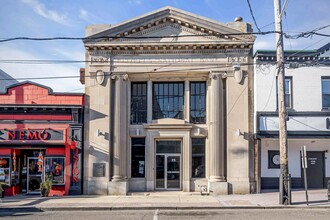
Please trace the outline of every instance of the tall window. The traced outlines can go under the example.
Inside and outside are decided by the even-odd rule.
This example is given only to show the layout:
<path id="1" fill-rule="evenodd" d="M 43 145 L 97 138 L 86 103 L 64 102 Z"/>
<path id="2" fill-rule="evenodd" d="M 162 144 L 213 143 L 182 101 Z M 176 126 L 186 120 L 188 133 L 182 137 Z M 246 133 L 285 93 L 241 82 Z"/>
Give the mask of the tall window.
<path id="1" fill-rule="evenodd" d="M 145 177 L 145 138 L 132 138 L 131 149 L 131 177 Z"/>
<path id="2" fill-rule="evenodd" d="M 190 85 L 190 122 L 193 123 L 205 123 L 206 121 L 206 82 L 191 82 Z"/>
<path id="3" fill-rule="evenodd" d="M 329 109 L 330 107 L 330 78 L 322 78 L 322 108 L 325 109 Z"/>
<path id="4" fill-rule="evenodd" d="M 146 123 L 147 121 L 147 83 L 143 82 L 138 82 L 140 83 L 132 83 L 131 86 L 131 124 L 137 124 Z"/>
<path id="5" fill-rule="evenodd" d="M 285 78 L 285 107 L 291 109 L 292 107 L 292 78 L 290 77 L 291 78 L 287 77 L 289 78 Z"/>
<path id="6" fill-rule="evenodd" d="M 193 138 L 192 141 L 192 178 L 205 178 L 205 138 Z"/>
<path id="7" fill-rule="evenodd" d="M 184 82 L 170 82 L 168 83 L 154 83 L 153 86 L 153 119 L 172 118 L 183 119 L 184 92 Z"/>
<path id="8" fill-rule="evenodd" d="M 292 77 L 285 77 L 284 88 L 285 102 L 285 106 L 287 109 L 291 109 L 293 108 L 292 101 Z M 276 89 L 277 93 L 275 94 L 278 94 L 278 88 L 276 83 Z M 278 101 L 276 103 L 278 109 Z M 278 96 L 276 96 L 277 100 L 278 100 Z"/>

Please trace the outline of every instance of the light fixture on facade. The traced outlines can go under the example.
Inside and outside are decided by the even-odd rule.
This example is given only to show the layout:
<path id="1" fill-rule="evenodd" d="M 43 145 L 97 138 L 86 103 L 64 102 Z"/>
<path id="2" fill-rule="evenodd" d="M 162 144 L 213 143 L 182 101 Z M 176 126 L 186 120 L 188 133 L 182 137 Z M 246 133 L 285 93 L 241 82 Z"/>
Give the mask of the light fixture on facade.
<path id="1" fill-rule="evenodd" d="M 136 129 L 136 136 L 139 136 L 140 134 L 140 130 L 138 129 Z"/>
<path id="2" fill-rule="evenodd" d="M 102 135 L 103 135 L 101 131 L 99 130 L 101 129 L 97 129 L 96 132 L 96 136 L 98 137 Z"/>
<path id="3" fill-rule="evenodd" d="M 241 135 L 243 135 L 243 133 L 241 133 L 240 129 L 237 129 L 236 132 L 236 136 L 239 137 Z"/>

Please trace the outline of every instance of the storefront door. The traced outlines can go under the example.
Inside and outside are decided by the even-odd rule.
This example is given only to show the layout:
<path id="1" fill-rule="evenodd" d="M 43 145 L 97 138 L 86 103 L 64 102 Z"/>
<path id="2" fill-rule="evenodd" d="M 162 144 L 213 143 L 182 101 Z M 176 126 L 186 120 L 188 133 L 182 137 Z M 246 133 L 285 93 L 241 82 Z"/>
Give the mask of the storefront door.
<path id="1" fill-rule="evenodd" d="M 156 144 L 156 189 L 165 190 L 180 190 L 181 186 L 181 154 L 179 154 L 181 151 L 181 141 L 157 141 Z"/>
<path id="2" fill-rule="evenodd" d="M 318 151 L 307 151 L 307 184 L 308 188 L 324 188 L 324 152 Z M 302 178 L 304 178 L 303 175 L 303 170 L 302 173 Z"/>
<path id="3" fill-rule="evenodd" d="M 43 171 L 42 167 L 41 170 L 38 166 L 37 161 L 38 163 L 38 158 L 36 157 L 28 157 L 28 161 L 27 178 L 27 193 L 31 193 L 40 192 L 40 184 L 42 181 L 42 177 Z"/>

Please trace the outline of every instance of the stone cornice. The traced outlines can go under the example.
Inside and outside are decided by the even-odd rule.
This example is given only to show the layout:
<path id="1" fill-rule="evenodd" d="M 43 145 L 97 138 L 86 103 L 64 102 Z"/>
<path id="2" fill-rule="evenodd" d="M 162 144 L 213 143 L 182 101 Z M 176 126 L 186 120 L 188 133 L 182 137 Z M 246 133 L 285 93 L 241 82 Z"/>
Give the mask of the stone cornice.
<path id="1" fill-rule="evenodd" d="M 93 45 L 85 47 L 89 54 L 99 53 L 122 54 L 170 54 L 175 53 L 173 54 L 184 53 L 182 54 L 193 53 L 197 54 L 200 53 L 249 53 L 252 47 L 252 44 L 231 44 L 227 45 L 215 44 L 204 44 L 206 43 L 180 45 L 176 44 L 168 44 L 160 43 L 162 44 L 150 45 L 124 45 L 126 46 L 119 45 L 115 46 L 113 45 L 109 46 L 103 45 Z"/>
<path id="2" fill-rule="evenodd" d="M 88 39 L 84 41 L 85 44 L 89 43 L 104 42 L 110 41 L 114 40 L 108 37 L 112 36 L 121 39 L 123 39 L 119 37 L 126 37 L 134 35 L 143 35 L 143 32 L 149 31 L 154 29 L 158 27 L 157 26 L 171 23 L 177 27 L 179 26 L 189 32 L 197 31 L 210 37 L 218 37 L 226 39 L 235 40 L 241 40 L 254 42 L 255 36 L 249 34 L 243 35 L 228 36 L 231 34 L 238 34 L 243 33 L 235 29 L 228 27 L 222 23 L 205 18 L 186 12 L 179 10 L 169 8 L 145 15 L 135 19 L 130 20 L 114 26 L 105 31 L 95 34 L 89 37 L 105 37 L 97 40 L 92 39 Z"/>
<path id="3" fill-rule="evenodd" d="M 192 124 L 145 124 L 142 126 L 146 129 L 151 129 L 149 130 L 155 129 L 159 130 L 157 129 L 174 130 L 190 130 L 194 127 L 193 126 Z"/>

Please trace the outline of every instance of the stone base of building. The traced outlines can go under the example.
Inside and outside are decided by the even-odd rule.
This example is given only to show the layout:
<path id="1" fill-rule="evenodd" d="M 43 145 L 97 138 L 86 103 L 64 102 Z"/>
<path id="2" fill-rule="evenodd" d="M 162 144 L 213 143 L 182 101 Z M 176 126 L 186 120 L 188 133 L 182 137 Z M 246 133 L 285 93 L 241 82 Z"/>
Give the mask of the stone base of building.
<path id="1" fill-rule="evenodd" d="M 106 180 L 89 180 L 84 183 L 84 194 L 93 195 L 107 195 L 108 187 L 108 179 L 104 179 Z"/>
<path id="2" fill-rule="evenodd" d="M 127 195 L 129 187 L 129 182 L 125 181 L 119 182 L 115 182 L 111 181 L 109 182 L 108 183 L 108 195 Z"/>
<path id="3" fill-rule="evenodd" d="M 210 194 L 213 195 L 217 196 L 218 195 L 228 195 L 228 182 L 215 182 L 209 181 L 208 184 Z"/>
<path id="4" fill-rule="evenodd" d="M 229 194 L 250 194 L 251 192 L 251 184 L 249 180 L 232 180 L 228 179 L 228 186 L 229 186 L 228 190 Z"/>

